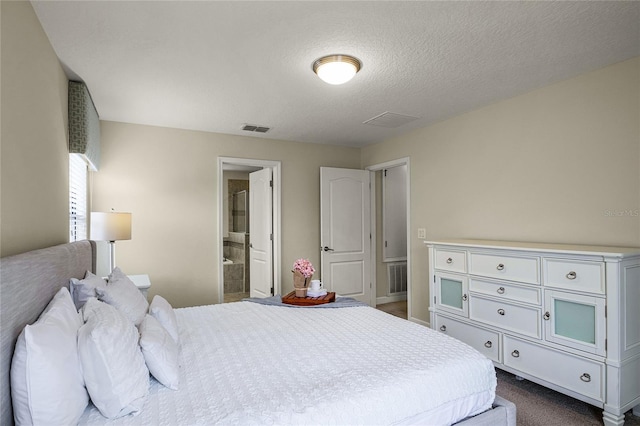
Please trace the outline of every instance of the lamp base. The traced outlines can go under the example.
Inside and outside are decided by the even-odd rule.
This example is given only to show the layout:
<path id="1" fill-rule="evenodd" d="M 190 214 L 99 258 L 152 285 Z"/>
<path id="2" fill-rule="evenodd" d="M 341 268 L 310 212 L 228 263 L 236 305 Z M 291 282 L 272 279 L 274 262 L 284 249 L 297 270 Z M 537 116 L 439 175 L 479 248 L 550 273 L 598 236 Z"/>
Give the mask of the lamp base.
<path id="1" fill-rule="evenodd" d="M 110 269 L 109 273 L 111 273 L 115 268 L 115 241 L 109 241 L 110 249 Z"/>

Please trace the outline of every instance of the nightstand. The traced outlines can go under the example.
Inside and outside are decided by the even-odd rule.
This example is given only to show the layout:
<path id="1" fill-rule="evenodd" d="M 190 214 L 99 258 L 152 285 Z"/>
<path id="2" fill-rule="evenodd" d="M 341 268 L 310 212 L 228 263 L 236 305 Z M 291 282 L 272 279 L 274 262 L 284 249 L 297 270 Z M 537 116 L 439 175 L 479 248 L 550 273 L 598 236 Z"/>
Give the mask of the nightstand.
<path id="1" fill-rule="evenodd" d="M 137 287 L 144 296 L 148 299 L 148 291 L 151 285 L 149 277 L 147 274 L 141 274 L 137 275 L 126 275 Z"/>

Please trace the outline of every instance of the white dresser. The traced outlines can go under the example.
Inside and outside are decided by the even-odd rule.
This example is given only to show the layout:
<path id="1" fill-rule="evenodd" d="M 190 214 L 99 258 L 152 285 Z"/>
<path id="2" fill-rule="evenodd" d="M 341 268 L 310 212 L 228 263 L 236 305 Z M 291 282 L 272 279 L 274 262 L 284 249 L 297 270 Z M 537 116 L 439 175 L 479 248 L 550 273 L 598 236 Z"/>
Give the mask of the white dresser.
<path id="1" fill-rule="evenodd" d="M 497 367 L 601 408 L 605 425 L 624 425 L 624 413 L 634 407 L 634 415 L 640 415 L 640 248 L 619 248 L 472 240 L 426 241 L 429 251 L 430 291 L 430 315 L 431 327 L 467 343 L 493 360 Z"/>

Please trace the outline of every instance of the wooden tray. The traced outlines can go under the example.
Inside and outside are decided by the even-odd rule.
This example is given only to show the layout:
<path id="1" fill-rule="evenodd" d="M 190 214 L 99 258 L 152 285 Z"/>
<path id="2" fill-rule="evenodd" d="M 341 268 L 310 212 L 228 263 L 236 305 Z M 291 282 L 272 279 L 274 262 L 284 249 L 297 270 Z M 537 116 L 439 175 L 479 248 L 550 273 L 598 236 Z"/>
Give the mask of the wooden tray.
<path id="1" fill-rule="evenodd" d="M 309 296 L 305 297 L 295 297 L 295 290 L 286 295 L 282 297 L 282 302 L 286 304 L 302 306 L 311 306 L 329 303 L 335 301 L 335 292 L 328 292 L 326 295 L 318 297 L 313 297 Z"/>

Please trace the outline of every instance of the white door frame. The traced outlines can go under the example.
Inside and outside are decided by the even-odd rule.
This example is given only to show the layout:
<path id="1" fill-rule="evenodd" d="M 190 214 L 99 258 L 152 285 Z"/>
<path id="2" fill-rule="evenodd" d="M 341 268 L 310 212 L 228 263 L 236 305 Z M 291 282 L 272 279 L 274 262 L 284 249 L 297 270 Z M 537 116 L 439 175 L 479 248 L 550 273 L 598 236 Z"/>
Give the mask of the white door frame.
<path id="1" fill-rule="evenodd" d="M 231 165 L 250 166 L 267 168 L 271 168 L 273 172 L 273 211 L 272 215 L 273 221 L 273 278 L 274 294 L 281 294 L 281 162 L 277 161 L 228 157 L 218 157 L 218 219 L 218 251 L 217 255 L 218 261 L 218 303 L 222 303 L 224 299 L 224 291 L 223 246 L 223 234 L 224 230 L 223 221 L 223 183 L 224 185 L 223 173 L 224 165 Z"/>
<path id="2" fill-rule="evenodd" d="M 371 172 L 371 242 L 372 246 L 371 253 L 371 274 L 373 298 L 375 302 L 377 292 L 376 273 L 377 260 L 376 257 L 376 221 L 375 172 L 388 168 L 397 166 L 406 165 L 407 169 L 406 186 L 406 196 L 407 250 L 407 318 L 412 321 L 412 306 L 411 302 L 412 296 L 412 286 L 411 273 L 412 257 L 410 248 L 411 246 L 411 235 L 410 231 L 411 227 L 410 214 L 411 211 L 410 206 L 411 197 L 410 186 L 410 157 L 405 157 L 386 162 L 369 166 L 364 169 Z"/>

